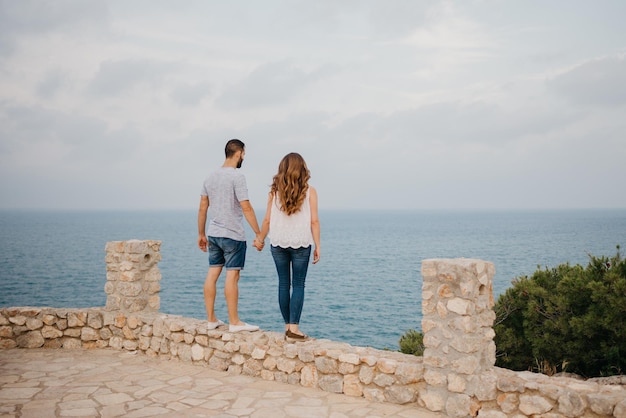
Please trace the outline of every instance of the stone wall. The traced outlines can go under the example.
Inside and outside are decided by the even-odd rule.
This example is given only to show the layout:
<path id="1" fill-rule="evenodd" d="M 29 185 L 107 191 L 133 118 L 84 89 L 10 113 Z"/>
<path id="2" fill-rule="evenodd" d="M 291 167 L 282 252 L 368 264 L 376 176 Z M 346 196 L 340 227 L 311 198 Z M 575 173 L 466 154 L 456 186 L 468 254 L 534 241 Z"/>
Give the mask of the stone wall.
<path id="1" fill-rule="evenodd" d="M 162 356 L 205 365 L 213 369 L 317 388 L 331 392 L 396 403 L 417 402 L 418 392 L 424 385 L 422 358 L 399 353 L 352 346 L 327 340 L 316 340 L 294 343 L 286 342 L 283 333 L 261 331 L 257 332 L 229 333 L 226 326 L 210 331 L 206 330 L 206 321 L 159 313 L 128 314 L 118 311 L 109 311 L 99 308 L 71 309 L 21 307 L 0 309 L 0 348 L 109 348 L 140 352 L 149 356 Z"/>
<path id="2" fill-rule="evenodd" d="M 161 260 L 160 249 L 161 241 L 150 241 L 131 240 L 127 241 L 116 241 L 108 242 L 105 248 L 106 254 L 105 258 L 107 275 L 107 281 L 104 288 L 107 295 L 106 310 L 117 310 L 128 313 L 147 312 L 158 312 L 160 308 L 160 286 L 161 274 L 157 264 Z"/>
<path id="3" fill-rule="evenodd" d="M 433 411 L 440 411 L 451 417 L 525 417 L 596 417 L 603 416 L 626 417 L 626 387 L 619 385 L 602 385 L 593 380 L 583 381 L 570 378 L 548 376 L 527 372 L 517 372 L 495 367 L 495 352 L 493 324 L 495 318 L 492 280 L 495 273 L 493 264 L 482 260 L 464 259 L 432 259 L 422 261 L 423 290 L 422 297 L 422 329 L 424 336 L 424 378 L 428 386 L 418 395 L 427 408 Z"/>
<path id="4" fill-rule="evenodd" d="M 158 293 L 160 274 L 156 265 L 160 258 L 158 241 L 109 242 L 106 247 L 107 273 L 107 304 L 104 308 L 70 309 L 20 307 L 0 309 L 0 348 L 110 348 L 178 359 L 235 374 L 244 374 L 374 400 L 403 404 L 411 402 L 452 417 L 577 417 L 581 416 L 626 418 L 626 389 L 621 385 L 603 385 L 596 381 L 583 381 L 567 378 L 553 378 L 529 372 L 520 373 L 494 367 L 493 321 L 491 281 L 494 273 L 493 265 L 479 260 L 426 260 L 422 263 L 424 320 L 422 324 L 426 349 L 424 358 L 323 340 L 292 343 L 286 341 L 282 333 L 262 331 L 250 333 L 229 333 L 226 326 L 207 332 L 206 321 L 158 313 Z"/>

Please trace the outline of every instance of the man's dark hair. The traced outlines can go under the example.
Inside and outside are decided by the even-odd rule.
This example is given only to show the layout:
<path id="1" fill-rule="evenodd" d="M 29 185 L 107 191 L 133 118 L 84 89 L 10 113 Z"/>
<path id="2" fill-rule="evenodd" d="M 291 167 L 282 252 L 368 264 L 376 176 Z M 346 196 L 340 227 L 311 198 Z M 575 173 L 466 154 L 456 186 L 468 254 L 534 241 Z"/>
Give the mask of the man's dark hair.
<path id="1" fill-rule="evenodd" d="M 225 154 L 226 158 L 230 158 L 231 157 L 238 151 L 243 151 L 245 147 L 244 143 L 238 139 L 232 139 L 227 142 L 227 143 L 225 147 Z"/>

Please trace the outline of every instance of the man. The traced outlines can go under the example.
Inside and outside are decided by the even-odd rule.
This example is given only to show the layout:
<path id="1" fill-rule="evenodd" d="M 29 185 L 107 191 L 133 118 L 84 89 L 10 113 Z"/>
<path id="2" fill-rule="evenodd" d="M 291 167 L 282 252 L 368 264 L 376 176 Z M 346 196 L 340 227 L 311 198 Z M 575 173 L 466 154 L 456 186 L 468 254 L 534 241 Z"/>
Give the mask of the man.
<path id="1" fill-rule="evenodd" d="M 245 263 L 246 243 L 243 220 L 244 216 L 256 235 L 253 245 L 260 251 L 263 247 L 263 240 L 259 240 L 260 230 L 254 210 L 249 200 L 245 176 L 239 170 L 245 157 L 245 144 L 237 139 L 232 139 L 227 142 L 225 149 L 225 161 L 223 166 L 208 176 L 203 184 L 198 215 L 198 247 L 209 255 L 209 267 L 204 286 L 204 296 L 208 322 L 207 327 L 209 331 L 225 324 L 215 316 L 214 306 L 216 291 L 216 284 L 223 268 L 227 269 L 224 290 L 228 311 L 230 332 L 255 331 L 260 327 L 240 321 L 238 314 L 238 282 Z M 209 227 L 206 232 L 207 212 L 211 206 Z"/>

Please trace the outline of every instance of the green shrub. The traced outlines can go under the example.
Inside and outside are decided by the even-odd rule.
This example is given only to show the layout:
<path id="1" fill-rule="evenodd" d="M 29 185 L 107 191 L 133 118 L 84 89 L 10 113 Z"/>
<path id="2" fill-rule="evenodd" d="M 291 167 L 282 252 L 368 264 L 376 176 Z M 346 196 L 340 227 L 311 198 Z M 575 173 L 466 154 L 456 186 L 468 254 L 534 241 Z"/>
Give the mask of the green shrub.
<path id="1" fill-rule="evenodd" d="M 423 335 L 422 333 L 412 329 L 409 329 L 405 334 L 400 337 L 399 342 L 400 352 L 407 354 L 410 354 L 418 356 L 422 356 L 424 351 L 423 339 Z"/>
<path id="2" fill-rule="evenodd" d="M 591 256 L 587 267 L 566 264 L 550 269 L 538 269 L 531 277 L 523 276 L 515 279 L 512 287 L 499 297 L 495 306 L 496 320 L 494 327 L 497 356 L 496 365 L 514 370 L 567 371 L 589 377 L 621 374 L 626 371 L 626 260 L 622 259 L 617 245 L 617 254 L 612 258 Z"/>

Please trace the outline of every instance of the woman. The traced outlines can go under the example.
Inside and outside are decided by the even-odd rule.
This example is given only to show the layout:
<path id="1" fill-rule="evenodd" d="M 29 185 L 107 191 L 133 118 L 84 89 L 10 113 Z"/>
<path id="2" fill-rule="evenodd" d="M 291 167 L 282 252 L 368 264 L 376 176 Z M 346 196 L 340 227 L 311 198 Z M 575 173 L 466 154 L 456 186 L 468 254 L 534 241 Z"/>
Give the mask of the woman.
<path id="1" fill-rule="evenodd" d="M 313 265 L 320 260 L 320 225 L 318 215 L 317 191 L 308 184 L 310 173 L 302 156 L 297 153 L 289 153 L 281 160 L 277 173 L 273 178 L 268 200 L 266 213 L 262 225 L 260 237 L 262 243 L 270 230 L 271 253 L 275 263 L 279 280 L 279 305 L 285 324 L 286 338 L 294 340 L 305 340 L 309 337 L 298 329 L 304 300 L 305 282 L 312 245 L 316 245 L 313 251 Z"/>

